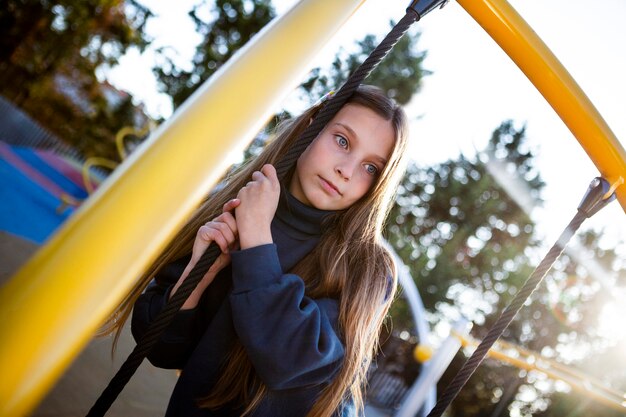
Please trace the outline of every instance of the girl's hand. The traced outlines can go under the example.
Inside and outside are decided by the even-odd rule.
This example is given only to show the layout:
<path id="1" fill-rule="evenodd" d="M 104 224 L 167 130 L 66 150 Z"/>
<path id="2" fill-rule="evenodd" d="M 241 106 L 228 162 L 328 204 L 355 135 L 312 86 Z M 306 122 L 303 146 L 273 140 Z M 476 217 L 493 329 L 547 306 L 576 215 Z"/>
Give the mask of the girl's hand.
<path id="1" fill-rule="evenodd" d="M 280 187 L 275 168 L 271 165 L 267 164 L 262 167 L 261 171 L 255 171 L 252 175 L 252 180 L 244 187 L 239 192 L 237 198 L 241 201 L 240 205 L 236 208 L 236 219 L 239 236 L 240 247 L 244 249 L 269 243 L 272 243 L 272 239 L 270 225 L 276 211 L 280 194 Z"/>
<path id="2" fill-rule="evenodd" d="M 215 261 L 192 292 L 181 308 L 186 309 L 194 308 L 198 303 L 201 295 L 215 277 L 217 273 L 230 263 L 230 251 L 238 248 L 238 230 L 236 222 L 232 212 L 241 202 L 237 199 L 232 199 L 223 206 L 223 213 L 211 221 L 200 227 L 196 235 L 192 251 L 192 257 L 180 278 L 171 291 L 170 297 L 177 291 L 196 264 L 211 243 L 214 242 L 219 246 L 222 252 Z"/>

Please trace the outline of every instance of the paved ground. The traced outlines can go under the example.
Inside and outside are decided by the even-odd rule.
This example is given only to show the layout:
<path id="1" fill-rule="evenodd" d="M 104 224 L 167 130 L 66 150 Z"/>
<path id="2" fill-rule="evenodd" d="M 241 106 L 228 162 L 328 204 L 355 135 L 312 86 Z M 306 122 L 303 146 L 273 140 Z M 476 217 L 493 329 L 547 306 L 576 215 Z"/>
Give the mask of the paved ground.
<path id="1" fill-rule="evenodd" d="M 42 417 L 63 417 L 84 416 L 132 349 L 134 342 L 126 328 L 120 340 L 117 352 L 113 361 L 110 354 L 111 338 L 94 339 L 61 378 L 56 385 L 35 411 L 33 416 Z M 107 415 L 109 417 L 143 417 L 162 416 L 176 379 L 175 372 L 156 368 L 145 361 L 120 395 Z M 0 231 L 0 283 L 4 283 L 37 249 L 36 245 Z"/>

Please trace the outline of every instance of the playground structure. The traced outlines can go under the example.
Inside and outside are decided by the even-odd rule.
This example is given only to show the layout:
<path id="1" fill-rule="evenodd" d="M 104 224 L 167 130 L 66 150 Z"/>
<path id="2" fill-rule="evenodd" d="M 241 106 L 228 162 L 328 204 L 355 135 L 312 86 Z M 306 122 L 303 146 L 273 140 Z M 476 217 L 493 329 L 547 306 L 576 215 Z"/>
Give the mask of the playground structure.
<path id="1" fill-rule="evenodd" d="M 25 415 L 35 406 L 89 339 L 98 325 L 126 293 L 134 279 L 162 248 L 192 209 L 215 183 L 226 167 L 227 154 L 244 146 L 261 127 L 271 111 L 301 79 L 316 52 L 361 3 L 355 0 L 324 2 L 305 0 L 272 24 L 206 84 L 166 123 L 157 130 L 138 152 L 132 155 L 31 260 L 0 291 L 0 309 L 3 317 L 16 317 L 2 322 L 3 334 L 10 335 L 0 349 L 0 363 L 7 376 L 0 384 L 0 415 Z M 572 78 L 524 21 L 504 0 L 483 1 L 463 0 L 459 2 L 511 57 L 550 103 L 589 155 L 601 174 L 611 185 L 607 197 L 614 192 L 622 207 L 626 209 L 626 190 L 620 186 L 626 176 L 626 154 L 612 132 Z M 246 75 L 246 67 L 268 76 L 262 86 Z M 208 131 L 217 139 L 210 154 L 203 152 Z M 232 103 L 228 98 L 244 91 L 249 99 Z M 175 172 L 187 181 L 182 186 L 169 172 Z M 183 149 L 176 139 L 181 137 L 188 138 Z M 139 202 L 135 190 L 141 187 L 143 192 Z M 126 232 L 123 240 L 116 235 L 121 230 Z M 282 64 L 277 69 L 272 64 L 279 60 Z M 152 209 L 144 210 L 146 201 Z"/>

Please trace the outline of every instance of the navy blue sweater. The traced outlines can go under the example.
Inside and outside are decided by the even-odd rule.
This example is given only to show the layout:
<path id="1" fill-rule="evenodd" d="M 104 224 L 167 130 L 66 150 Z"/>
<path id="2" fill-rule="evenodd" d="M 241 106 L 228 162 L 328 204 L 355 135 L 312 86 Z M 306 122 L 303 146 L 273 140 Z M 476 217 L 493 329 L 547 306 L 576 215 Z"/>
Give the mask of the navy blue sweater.
<path id="1" fill-rule="evenodd" d="M 283 190 L 276 215 L 271 226 L 274 244 L 263 245 L 232 253 L 230 266 L 221 271 L 205 292 L 196 308 L 179 312 L 148 358 L 154 366 L 182 370 L 169 403 L 166 416 L 217 416 L 224 417 L 239 416 L 242 411 L 239 404 L 213 411 L 197 407 L 197 400 L 208 394 L 218 379 L 223 362 L 237 338 L 242 343 L 258 375 L 268 388 L 268 393 L 251 416 L 258 417 L 305 416 L 321 391 L 332 379 L 340 367 L 344 354 L 344 347 L 338 332 L 338 301 L 332 298 L 312 299 L 306 296 L 303 280 L 298 275 L 282 272 L 288 271 L 318 243 L 321 231 L 321 222 L 330 213 L 305 206 Z M 135 338 L 140 339 L 167 301 L 171 287 L 179 278 L 189 259 L 185 257 L 163 269 L 136 302 L 132 318 L 132 331 Z"/>

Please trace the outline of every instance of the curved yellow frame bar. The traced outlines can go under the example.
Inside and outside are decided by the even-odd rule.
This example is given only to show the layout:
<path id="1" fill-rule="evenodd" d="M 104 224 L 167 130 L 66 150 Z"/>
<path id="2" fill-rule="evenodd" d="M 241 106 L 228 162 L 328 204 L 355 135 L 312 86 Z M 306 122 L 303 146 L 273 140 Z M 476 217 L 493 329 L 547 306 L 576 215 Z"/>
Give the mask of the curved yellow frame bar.
<path id="1" fill-rule="evenodd" d="M 104 166 L 112 171 L 116 169 L 119 164 L 116 162 L 106 158 L 100 157 L 89 157 L 85 162 L 82 167 L 82 173 L 83 183 L 88 194 L 91 195 L 94 191 L 94 187 L 91 180 L 90 176 L 90 172 L 91 167 L 96 166 Z"/>
<path id="2" fill-rule="evenodd" d="M 116 133 L 115 140 L 117 150 L 121 160 L 124 160 L 128 155 L 124 144 L 124 140 L 127 136 L 134 135 L 132 136 L 142 137 L 146 136 L 149 132 L 153 130 L 154 126 L 152 122 L 148 122 L 143 128 L 139 129 L 135 127 L 131 126 L 127 126 L 123 127 Z"/>
<path id="3" fill-rule="evenodd" d="M 472 16 L 509 56 L 524 73 L 553 108 L 571 131 L 598 169 L 602 177 L 608 181 L 614 189 L 622 207 L 626 212 L 626 187 L 621 186 L 626 178 L 626 152 L 595 107 L 564 67 L 532 29 L 506 0 L 458 0 L 459 4 Z"/>
<path id="4" fill-rule="evenodd" d="M 626 394 L 615 390 L 600 381 L 573 368 L 568 367 L 548 358 L 544 358 L 541 354 L 527 350 L 519 346 L 498 339 L 499 348 L 516 351 L 515 356 L 496 347 L 491 348 L 487 353 L 488 357 L 507 363 L 520 369 L 538 371 L 555 380 L 560 380 L 566 383 L 573 389 L 605 405 L 622 412 L 626 412 Z M 452 334 L 459 339 L 464 347 L 476 348 L 480 342 L 453 330 Z"/>
<path id="5" fill-rule="evenodd" d="M 303 0 L 288 12 L 271 23 L 241 50 L 206 83 L 165 123 L 113 173 L 49 241 L 0 291 L 0 370 L 0 416 L 13 417 L 26 415 L 32 410 L 89 340 L 98 326 L 129 291 L 137 277 L 162 249 L 229 166 L 229 155 L 244 148 L 310 69 L 317 54 L 336 32 L 360 6 L 364 0 Z"/>

